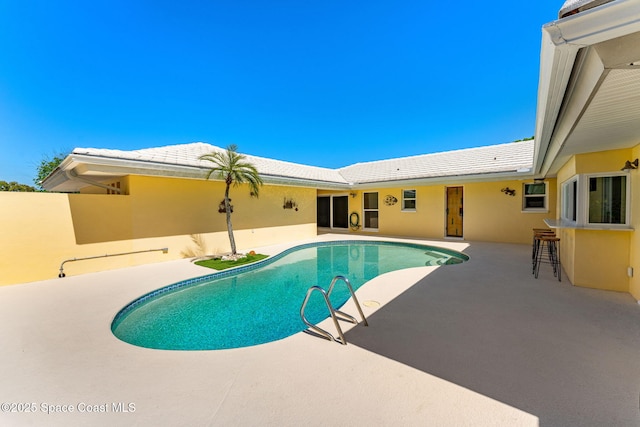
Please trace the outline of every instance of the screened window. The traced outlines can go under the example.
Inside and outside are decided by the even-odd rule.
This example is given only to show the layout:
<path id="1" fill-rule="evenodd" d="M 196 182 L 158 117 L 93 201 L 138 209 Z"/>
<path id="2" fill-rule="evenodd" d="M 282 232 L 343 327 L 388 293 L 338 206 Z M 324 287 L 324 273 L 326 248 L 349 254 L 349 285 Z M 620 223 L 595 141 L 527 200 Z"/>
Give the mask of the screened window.
<path id="1" fill-rule="evenodd" d="M 541 183 L 525 183 L 523 191 L 523 210 L 528 211 L 547 211 L 547 184 L 543 182 Z"/>
<path id="2" fill-rule="evenodd" d="M 402 210 L 407 211 L 416 211 L 416 190 L 402 190 Z"/>
<path id="3" fill-rule="evenodd" d="M 363 205 L 364 217 L 364 229 L 378 229 L 378 192 L 372 192 L 368 193 L 364 192 L 363 195 L 363 199 L 364 207 Z"/>

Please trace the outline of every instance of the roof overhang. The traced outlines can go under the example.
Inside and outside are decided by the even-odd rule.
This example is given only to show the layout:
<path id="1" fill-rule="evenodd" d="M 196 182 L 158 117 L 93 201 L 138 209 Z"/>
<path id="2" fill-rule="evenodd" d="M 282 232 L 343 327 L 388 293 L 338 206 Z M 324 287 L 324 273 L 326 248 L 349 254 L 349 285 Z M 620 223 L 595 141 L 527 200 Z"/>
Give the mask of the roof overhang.
<path id="1" fill-rule="evenodd" d="M 441 176 L 418 178 L 356 183 L 351 184 L 350 188 L 356 190 L 362 190 L 374 188 L 391 188 L 440 184 L 453 185 L 477 182 L 514 181 L 523 181 L 536 179 L 534 175 L 530 169 L 520 171 L 492 172 L 472 174 L 462 174 Z"/>
<path id="2" fill-rule="evenodd" d="M 180 165 L 95 156 L 80 154 L 71 154 L 43 181 L 42 186 L 50 191 L 67 192 L 76 192 L 85 187 L 96 186 L 105 188 L 109 187 L 109 183 L 116 181 L 127 175 L 160 176 L 193 179 L 205 179 L 207 169 Z M 377 188 L 387 188 L 401 186 L 429 185 L 445 183 L 455 183 L 478 182 L 501 180 L 525 180 L 535 178 L 530 168 L 519 170 L 469 174 L 459 174 L 406 179 L 349 183 L 343 183 L 296 178 L 271 174 L 260 174 L 265 184 L 276 185 L 307 187 L 324 190 L 341 190 Z"/>
<path id="3" fill-rule="evenodd" d="M 534 172 L 540 176 L 554 175 L 562 165 L 574 155 L 583 153 L 633 147 L 640 141 L 640 0 L 616 0 L 545 25 L 543 29 L 536 123 L 536 143 L 534 151 Z"/>
<path id="4" fill-rule="evenodd" d="M 123 159 L 72 153 L 42 182 L 42 187 L 50 191 L 65 192 L 77 192 L 86 187 L 91 186 L 106 187 L 110 183 L 128 175 L 156 176 L 195 179 L 205 179 L 207 168 L 165 163 Z M 261 177 L 266 184 L 308 187 L 323 189 L 346 189 L 350 188 L 348 184 L 325 181 L 306 179 L 261 173 Z"/>

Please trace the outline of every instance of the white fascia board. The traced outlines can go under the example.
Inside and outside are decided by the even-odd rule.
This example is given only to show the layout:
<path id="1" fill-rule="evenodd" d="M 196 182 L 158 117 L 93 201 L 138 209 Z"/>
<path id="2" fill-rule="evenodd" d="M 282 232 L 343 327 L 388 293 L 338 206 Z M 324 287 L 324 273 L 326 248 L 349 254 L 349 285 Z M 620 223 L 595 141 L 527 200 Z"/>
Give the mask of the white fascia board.
<path id="1" fill-rule="evenodd" d="M 509 181 L 514 180 L 519 181 L 537 178 L 531 170 L 524 172 L 518 172 L 514 171 L 506 172 L 490 172 L 482 174 L 464 175 L 453 175 L 437 177 L 397 180 L 393 181 L 368 182 L 364 183 L 354 183 L 350 188 L 355 190 L 359 190 L 381 188 L 393 188 L 419 186 L 440 185 L 444 184 L 449 185 L 463 183 Z"/>
<path id="2" fill-rule="evenodd" d="M 343 183 L 323 181 L 318 181 L 272 175 L 260 174 L 263 181 L 266 184 L 284 186 L 290 186 L 312 188 L 326 190 L 348 190 L 352 187 L 347 183 Z"/>
<path id="3" fill-rule="evenodd" d="M 605 77 L 607 72 L 600 58 L 594 49 L 588 49 L 580 56 L 580 60 L 575 62 L 574 68 L 574 74 L 578 78 L 574 81 L 569 83 L 570 87 L 566 88 L 564 92 L 564 100 L 560 112 L 556 116 L 553 131 L 548 142 L 546 156 L 541 165 L 541 172 L 544 176 L 552 169 L 557 157 L 579 121 Z"/>
<path id="4" fill-rule="evenodd" d="M 83 172 L 99 172 L 116 176 L 125 175 L 142 175 L 163 176 L 196 178 L 204 178 L 205 174 L 204 170 L 196 167 L 144 161 L 113 158 L 85 155 L 73 155 L 76 159 L 77 163 L 82 165 Z"/>
<path id="5" fill-rule="evenodd" d="M 64 171 L 71 170 L 78 165 L 78 164 L 73 157 L 73 155 L 69 155 L 39 184 L 45 189 L 48 190 L 58 187 L 70 179 L 68 177 Z"/>
<path id="6" fill-rule="evenodd" d="M 580 49 L 608 40 L 640 31 L 640 0 L 616 0 L 616 1 L 546 24 L 543 28 L 535 135 L 537 140 L 534 152 L 534 171 L 538 174 L 546 175 L 553 160 L 548 151 L 556 126 L 560 110 L 563 104 L 577 54 Z M 556 155 L 561 147 L 556 147 L 555 151 Z"/>
<path id="7" fill-rule="evenodd" d="M 545 26 L 555 28 L 555 30 L 550 29 L 546 30 L 555 33 L 556 44 L 567 44 L 583 46 L 589 46 L 638 31 L 640 22 L 640 0 L 617 0 L 550 23 Z"/>
<path id="8" fill-rule="evenodd" d="M 533 164 L 535 173 L 541 173 L 542 165 L 547 157 L 547 152 L 554 129 L 554 125 L 560 111 L 573 66 L 579 47 L 562 44 L 563 48 L 558 48 L 552 39 L 552 34 L 543 31 L 543 37 L 540 62 L 540 71 L 537 104 L 534 155 Z"/>
<path id="9" fill-rule="evenodd" d="M 134 175 L 159 176 L 198 179 L 205 179 L 207 168 L 199 168 L 194 166 L 176 165 L 161 163 L 131 160 L 107 158 L 103 157 L 82 155 L 73 155 L 75 161 L 72 165 L 77 166 L 77 171 L 81 174 L 87 174 L 96 173 L 115 176 Z M 259 174 L 266 184 L 308 187 L 315 188 L 320 187 L 330 189 L 348 189 L 348 184 L 336 182 L 317 181 L 306 179 L 265 174 Z"/>

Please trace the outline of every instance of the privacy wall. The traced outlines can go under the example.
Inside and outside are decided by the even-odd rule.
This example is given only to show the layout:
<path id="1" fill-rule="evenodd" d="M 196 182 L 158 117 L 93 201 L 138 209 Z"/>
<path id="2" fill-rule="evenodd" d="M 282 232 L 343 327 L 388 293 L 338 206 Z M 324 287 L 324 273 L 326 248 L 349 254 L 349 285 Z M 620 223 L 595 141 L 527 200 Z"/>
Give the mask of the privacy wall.
<path id="1" fill-rule="evenodd" d="M 125 195 L 89 194 L 26 193 L 0 192 L 0 281 L 0 285 L 4 285 L 55 278 L 63 261 L 68 259 L 168 248 L 168 254 L 156 251 L 67 263 L 63 269 L 68 276 L 129 266 L 230 251 L 225 214 L 218 212 L 224 193 L 224 185 L 220 182 L 171 178 L 133 176 L 125 179 Z M 230 189 L 233 208 L 232 220 L 236 242 L 239 251 L 283 242 L 316 236 L 315 209 L 316 190 L 281 186 L 262 186 L 259 198 L 251 197 L 247 187 L 240 186 Z"/>

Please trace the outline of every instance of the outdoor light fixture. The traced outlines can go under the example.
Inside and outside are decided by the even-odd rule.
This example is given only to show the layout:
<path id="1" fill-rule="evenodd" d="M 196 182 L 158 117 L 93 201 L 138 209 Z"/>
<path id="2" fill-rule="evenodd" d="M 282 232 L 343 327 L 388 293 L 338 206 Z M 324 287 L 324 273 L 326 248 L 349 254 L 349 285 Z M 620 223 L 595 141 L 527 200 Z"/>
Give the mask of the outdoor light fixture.
<path id="1" fill-rule="evenodd" d="M 637 158 L 633 161 L 626 161 L 624 166 L 621 170 L 623 171 L 627 171 L 637 169 L 639 165 L 639 159 Z"/>
<path id="2" fill-rule="evenodd" d="M 508 187 L 506 187 L 501 189 L 501 192 L 505 193 L 507 195 L 511 196 L 515 196 L 516 192 L 516 190 L 515 189 L 511 189 Z"/>

